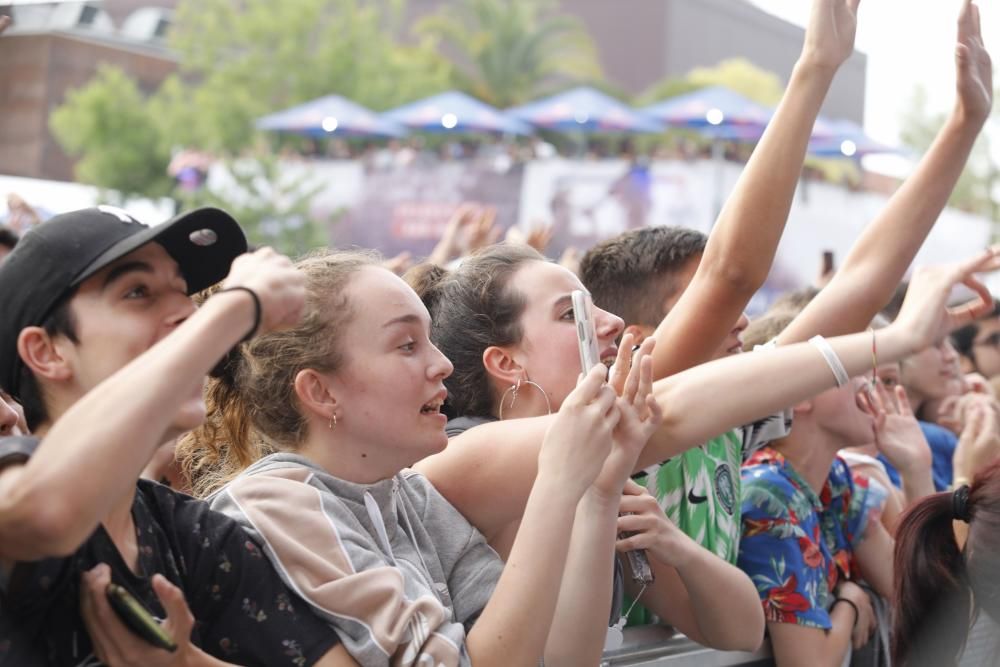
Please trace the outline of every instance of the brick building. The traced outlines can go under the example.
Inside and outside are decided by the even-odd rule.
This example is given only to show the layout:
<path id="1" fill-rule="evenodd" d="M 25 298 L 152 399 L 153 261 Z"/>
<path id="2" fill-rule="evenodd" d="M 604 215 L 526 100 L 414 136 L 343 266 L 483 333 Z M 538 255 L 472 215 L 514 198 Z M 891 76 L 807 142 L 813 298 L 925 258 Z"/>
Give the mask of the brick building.
<path id="1" fill-rule="evenodd" d="M 170 8 L 177 0 L 166 1 L 167 8 L 150 8 L 135 0 L 114 0 L 107 2 L 42 3 L 0 7 L 0 13 L 13 14 L 14 24 L 0 39 L 0 174 L 70 181 L 73 177 L 73 164 L 48 130 L 49 113 L 63 101 L 68 90 L 84 85 L 92 78 L 101 64 L 116 65 L 136 79 L 143 90 L 152 91 L 176 68 L 176 60 L 165 47 L 163 37 L 169 26 Z"/>

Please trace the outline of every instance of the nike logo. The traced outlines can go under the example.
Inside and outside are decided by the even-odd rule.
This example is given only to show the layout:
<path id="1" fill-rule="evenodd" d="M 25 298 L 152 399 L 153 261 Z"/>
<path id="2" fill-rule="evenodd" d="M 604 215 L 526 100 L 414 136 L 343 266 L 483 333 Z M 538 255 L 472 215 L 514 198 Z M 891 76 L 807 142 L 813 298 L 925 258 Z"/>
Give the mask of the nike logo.
<path id="1" fill-rule="evenodd" d="M 694 490 L 690 488 L 687 498 L 689 503 L 694 504 L 698 504 L 702 503 L 707 502 L 708 498 L 707 496 L 701 496 L 695 495 Z"/>

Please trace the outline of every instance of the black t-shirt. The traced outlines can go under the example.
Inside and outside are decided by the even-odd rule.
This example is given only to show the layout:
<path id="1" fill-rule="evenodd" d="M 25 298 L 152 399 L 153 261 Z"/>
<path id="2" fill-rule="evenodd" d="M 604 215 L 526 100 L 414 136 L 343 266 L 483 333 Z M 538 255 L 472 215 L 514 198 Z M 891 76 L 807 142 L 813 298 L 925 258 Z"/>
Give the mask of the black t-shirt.
<path id="1" fill-rule="evenodd" d="M 6 594 L 0 597 L 0 666 L 39 664 L 83 666 L 99 665 L 79 611 L 80 574 L 104 561 L 112 568 L 112 580 L 127 589 L 160 619 L 166 615 L 151 586 L 152 574 L 159 573 L 183 590 L 196 622 L 191 640 L 204 651 L 221 660 L 238 664 L 301 667 L 313 664 L 339 642 L 331 627 L 312 613 L 307 604 L 288 589 L 273 570 L 265 555 L 234 520 L 210 510 L 207 504 L 153 482 L 140 479 L 132 509 L 138 543 L 138 575 L 133 574 L 102 526 L 70 557 L 16 563 L 6 584 Z M 47 662 L 29 662 L 28 655 L 44 655 Z"/>

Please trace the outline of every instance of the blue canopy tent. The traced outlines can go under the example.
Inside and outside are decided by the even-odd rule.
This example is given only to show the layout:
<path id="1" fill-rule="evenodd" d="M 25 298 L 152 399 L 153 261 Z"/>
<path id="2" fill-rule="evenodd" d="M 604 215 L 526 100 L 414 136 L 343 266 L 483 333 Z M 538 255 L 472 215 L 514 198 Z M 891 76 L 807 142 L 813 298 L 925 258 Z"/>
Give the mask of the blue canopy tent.
<path id="1" fill-rule="evenodd" d="M 694 129 L 712 139 L 752 143 L 758 141 L 774 114 L 774 109 L 757 103 L 723 86 L 711 86 L 680 95 L 640 109 L 643 114 L 653 117 L 669 126 Z M 817 119 L 812 135 L 813 140 L 829 139 L 837 131 L 825 119 Z"/>
<path id="2" fill-rule="evenodd" d="M 741 127 L 749 130 L 744 136 L 751 136 L 754 130 L 763 131 L 773 114 L 772 110 L 749 99 L 723 86 L 712 86 L 686 93 L 640 109 L 642 113 L 670 126 L 700 129 L 707 128 Z"/>
<path id="3" fill-rule="evenodd" d="M 352 137 L 372 136 L 381 137 L 400 137 L 406 134 L 404 127 L 384 119 L 378 114 L 338 95 L 329 95 L 261 118 L 256 123 L 256 127 L 262 130 L 292 133 L 313 137 L 337 136 Z"/>
<path id="4" fill-rule="evenodd" d="M 510 109 L 506 112 L 513 117 L 537 127 L 559 131 L 591 133 L 606 132 L 642 132 L 655 133 L 662 132 L 664 128 L 661 123 L 640 113 L 615 99 L 590 87 L 579 87 L 543 99 Z"/>
<path id="5" fill-rule="evenodd" d="M 502 112 L 464 93 L 452 91 L 443 93 L 410 103 L 381 114 L 384 119 L 407 127 L 411 129 L 426 132 L 497 132 L 507 134 L 530 134 L 532 130 L 528 125 L 508 116 Z"/>
<path id="6" fill-rule="evenodd" d="M 860 158 L 866 155 L 884 153 L 898 153 L 898 150 L 876 141 L 867 135 L 861 126 L 849 120 L 823 120 L 829 126 L 831 133 L 825 137 L 814 137 L 809 146 L 809 153 L 816 156 L 823 157 Z"/>

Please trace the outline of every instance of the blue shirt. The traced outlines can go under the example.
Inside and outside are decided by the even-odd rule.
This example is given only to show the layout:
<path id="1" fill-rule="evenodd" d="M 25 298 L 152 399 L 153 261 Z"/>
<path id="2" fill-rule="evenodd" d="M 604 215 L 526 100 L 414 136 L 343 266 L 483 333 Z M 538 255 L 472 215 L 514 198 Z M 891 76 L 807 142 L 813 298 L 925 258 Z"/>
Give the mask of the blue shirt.
<path id="1" fill-rule="evenodd" d="M 861 543 L 868 525 L 878 519 L 887 495 L 882 486 L 862 476 L 854 478 L 845 462 L 838 457 L 834 462 L 822 491 L 818 495 L 777 450 L 765 447 L 753 455 L 742 468 L 742 538 L 739 548 L 738 566 L 750 576 L 758 591 L 767 621 L 795 624 L 822 629 L 832 628 L 828 610 L 834 601 L 834 590 L 840 579 L 859 577 L 853 552 Z"/>
<path id="2" fill-rule="evenodd" d="M 957 436 L 949 430 L 931 422 L 919 421 L 920 426 L 929 445 L 932 455 L 932 476 L 935 490 L 939 492 L 949 489 L 953 480 L 953 459 L 958 440 Z M 898 472 L 881 453 L 876 456 L 885 466 L 890 480 L 896 488 L 901 488 L 901 479 Z"/>

